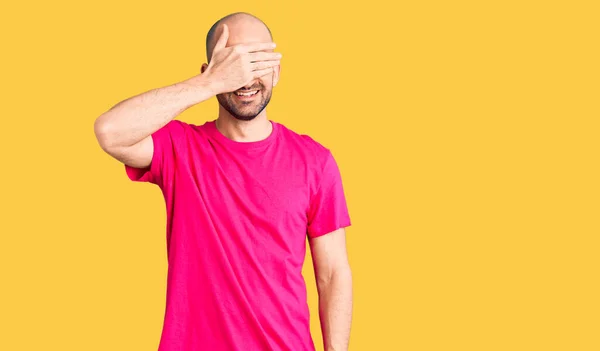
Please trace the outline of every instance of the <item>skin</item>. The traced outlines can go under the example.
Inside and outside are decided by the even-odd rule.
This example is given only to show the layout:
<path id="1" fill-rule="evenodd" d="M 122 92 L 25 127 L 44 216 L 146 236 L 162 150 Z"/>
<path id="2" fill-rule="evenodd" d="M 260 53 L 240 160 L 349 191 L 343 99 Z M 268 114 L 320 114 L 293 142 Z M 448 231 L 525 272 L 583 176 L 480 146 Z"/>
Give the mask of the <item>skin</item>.
<path id="1" fill-rule="evenodd" d="M 319 315 L 324 347 L 325 351 L 347 351 L 349 346 L 349 340 L 351 328 L 353 303 L 353 280 L 346 247 L 346 233 L 343 227 L 327 234 L 308 239 L 312 257 L 319 299 Z"/>
<path id="2" fill-rule="evenodd" d="M 344 227 L 332 232 L 308 240 L 311 253 L 319 298 L 319 315 L 325 351 L 348 351 L 352 314 L 352 276 L 346 248 L 346 233 Z M 270 100 L 272 89 L 279 80 L 280 68 L 279 64 L 271 73 L 256 79 L 238 90 L 260 89 L 261 98 L 255 100 L 250 105 L 237 101 L 233 92 L 217 95 L 219 106 L 218 128 L 225 136 L 237 141 L 248 141 L 264 139 L 271 133 L 271 126 L 267 119 L 266 106 Z M 267 41 L 271 39 L 271 33 L 261 21 L 249 16 L 243 14 L 230 17 L 220 23 L 230 28 L 226 46 Z M 208 68 L 208 64 L 203 64 L 202 73 Z M 210 42 L 208 52 L 213 52 Z M 219 33 L 216 37 L 222 36 L 222 29 Z"/>
<path id="3" fill-rule="evenodd" d="M 188 108 L 216 96 L 219 102 L 219 113 L 216 126 L 222 134 L 235 141 L 244 142 L 261 140 L 270 135 L 272 126 L 267 117 L 266 109 L 274 88 L 279 80 L 281 56 L 275 54 L 270 32 L 261 21 L 248 14 L 234 14 L 217 23 L 214 39 L 209 40 L 208 63 L 203 64 L 200 74 L 169 86 L 153 89 L 121 101 L 96 119 L 94 125 L 94 132 L 101 148 L 112 157 L 132 167 L 145 168 L 150 166 L 154 149 L 151 135 Z M 345 230 L 341 228 L 326 235 L 308 239 L 312 256 L 319 297 L 319 314 L 325 351 L 348 351 L 352 307 L 352 278 L 347 256 Z M 233 91 L 260 89 L 260 98 L 245 102 L 236 99 Z"/>
<path id="4" fill-rule="evenodd" d="M 233 140 L 242 142 L 262 140 L 272 133 L 272 126 L 267 117 L 266 107 L 271 99 L 273 89 L 279 80 L 280 70 L 280 65 L 272 68 L 272 72 L 254 80 L 235 91 L 249 91 L 258 90 L 257 97 L 250 102 L 240 101 L 233 91 L 216 95 L 219 105 L 219 112 L 216 124 L 221 133 Z M 220 21 L 215 34 L 215 38 L 220 38 L 223 34 L 223 25 L 227 26 L 228 33 L 225 46 L 229 47 L 241 44 L 268 42 L 272 40 L 271 34 L 267 27 L 259 20 L 252 16 L 245 14 L 237 14 Z M 211 40 L 215 43 L 210 43 L 207 52 L 209 62 L 202 65 L 201 72 L 203 73 L 209 68 L 210 58 L 214 53 L 214 46 L 217 40 Z M 274 50 L 264 50 L 269 53 Z"/>

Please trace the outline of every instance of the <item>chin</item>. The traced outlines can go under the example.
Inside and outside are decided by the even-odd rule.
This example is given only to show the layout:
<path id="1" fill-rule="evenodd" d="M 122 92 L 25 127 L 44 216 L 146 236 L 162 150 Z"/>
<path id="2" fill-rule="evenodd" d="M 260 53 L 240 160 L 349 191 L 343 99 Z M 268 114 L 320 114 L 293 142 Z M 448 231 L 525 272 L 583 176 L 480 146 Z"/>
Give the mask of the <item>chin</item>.
<path id="1" fill-rule="evenodd" d="M 255 118 L 257 115 L 248 116 L 244 116 L 234 115 L 232 116 L 238 120 L 245 121 L 249 121 Z"/>

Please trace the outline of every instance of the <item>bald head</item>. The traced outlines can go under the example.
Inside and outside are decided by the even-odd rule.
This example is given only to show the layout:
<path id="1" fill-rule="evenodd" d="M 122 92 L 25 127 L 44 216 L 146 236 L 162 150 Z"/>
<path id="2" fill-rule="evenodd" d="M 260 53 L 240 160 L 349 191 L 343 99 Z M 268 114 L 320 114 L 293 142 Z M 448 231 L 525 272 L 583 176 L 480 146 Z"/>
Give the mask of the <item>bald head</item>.
<path id="1" fill-rule="evenodd" d="M 214 23 L 208 32 L 206 38 L 206 47 L 207 59 L 209 63 L 215 43 L 221 33 L 220 24 L 227 24 L 229 31 L 229 37 L 226 46 L 236 45 L 244 43 L 263 42 L 273 41 L 272 33 L 265 23 L 257 17 L 249 13 L 243 12 L 236 12 L 226 16 Z"/>

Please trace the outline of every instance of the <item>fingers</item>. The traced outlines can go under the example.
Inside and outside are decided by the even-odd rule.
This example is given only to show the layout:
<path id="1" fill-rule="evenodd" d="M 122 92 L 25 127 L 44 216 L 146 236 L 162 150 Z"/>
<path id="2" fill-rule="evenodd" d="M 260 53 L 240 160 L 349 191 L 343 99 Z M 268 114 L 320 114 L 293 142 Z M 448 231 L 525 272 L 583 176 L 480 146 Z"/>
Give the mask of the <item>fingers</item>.
<path id="1" fill-rule="evenodd" d="M 262 69 L 254 71 L 253 70 L 254 78 L 258 78 L 272 73 L 273 72 L 273 68 L 272 67 L 270 68 Z"/>
<path id="2" fill-rule="evenodd" d="M 272 60 L 270 61 L 264 61 L 256 62 L 251 64 L 253 72 L 254 71 L 259 71 L 265 69 L 269 69 L 273 67 L 277 66 L 280 64 L 280 60 Z"/>
<path id="3" fill-rule="evenodd" d="M 264 42 L 262 43 L 256 43 L 242 44 L 236 45 L 238 50 L 240 50 L 240 52 L 254 52 L 268 50 L 272 49 L 276 47 L 276 44 L 272 42 Z"/>
<path id="4" fill-rule="evenodd" d="M 222 32 L 215 45 L 213 49 L 213 53 L 221 49 L 225 48 L 228 38 L 229 33 L 228 31 L 228 27 L 225 23 L 222 26 Z"/>
<path id="5" fill-rule="evenodd" d="M 271 52 L 254 52 L 247 54 L 250 61 L 252 62 L 265 61 L 274 60 L 278 60 L 283 56 L 279 53 Z"/>

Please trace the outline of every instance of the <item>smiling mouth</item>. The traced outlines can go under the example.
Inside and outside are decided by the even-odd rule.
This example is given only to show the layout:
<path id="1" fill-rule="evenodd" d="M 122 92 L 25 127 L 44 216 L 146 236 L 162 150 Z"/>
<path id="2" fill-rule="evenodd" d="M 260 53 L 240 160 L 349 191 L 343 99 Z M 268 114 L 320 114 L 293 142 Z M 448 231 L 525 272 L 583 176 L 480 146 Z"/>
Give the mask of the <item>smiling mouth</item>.
<path id="1" fill-rule="evenodd" d="M 240 97 L 249 97 L 253 96 L 257 94 L 259 90 L 255 90 L 251 91 L 236 91 L 234 94 Z"/>

